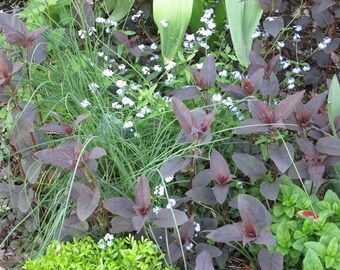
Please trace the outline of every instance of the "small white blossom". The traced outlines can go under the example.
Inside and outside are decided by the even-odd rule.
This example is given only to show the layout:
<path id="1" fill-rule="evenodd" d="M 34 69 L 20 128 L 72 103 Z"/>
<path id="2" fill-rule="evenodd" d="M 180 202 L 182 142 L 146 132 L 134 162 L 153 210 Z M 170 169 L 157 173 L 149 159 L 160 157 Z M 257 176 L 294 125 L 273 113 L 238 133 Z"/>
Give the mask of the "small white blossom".
<path id="1" fill-rule="evenodd" d="M 287 84 L 294 84 L 295 80 L 294 78 L 289 78 L 287 82 L 289 83 Z"/>
<path id="2" fill-rule="evenodd" d="M 195 41 L 195 35 L 193 34 L 187 34 L 185 39 L 190 42 L 193 41 Z"/>
<path id="3" fill-rule="evenodd" d="M 118 102 L 114 102 L 113 104 L 112 102 L 112 108 L 115 109 L 120 109 L 124 106 Z"/>
<path id="4" fill-rule="evenodd" d="M 127 82 L 123 80 L 119 80 L 116 82 L 116 86 L 120 88 L 123 88 L 127 86 Z"/>
<path id="5" fill-rule="evenodd" d="M 241 79 L 241 73 L 238 71 L 233 71 L 232 74 L 235 79 Z"/>
<path id="6" fill-rule="evenodd" d="M 227 77 L 228 73 L 226 70 L 223 70 L 219 72 L 219 76 L 223 77 Z"/>
<path id="7" fill-rule="evenodd" d="M 301 40 L 301 36 L 299 34 L 295 33 L 293 37 L 293 41 L 298 42 Z"/>
<path id="8" fill-rule="evenodd" d="M 200 70 L 203 66 L 203 63 L 196 63 L 195 67 L 196 65 L 196 69 Z"/>
<path id="9" fill-rule="evenodd" d="M 142 44 L 137 47 L 143 52 L 145 48 L 145 46 L 146 45 Z"/>
<path id="10" fill-rule="evenodd" d="M 209 20 L 207 24 L 207 26 L 209 29 L 213 29 L 217 26 L 216 25 L 213 21 L 214 20 Z"/>
<path id="11" fill-rule="evenodd" d="M 157 215 L 158 213 L 161 209 L 159 206 L 156 206 L 152 208 L 153 213 Z"/>
<path id="12" fill-rule="evenodd" d="M 79 35 L 80 39 L 84 39 L 85 37 L 86 31 L 84 30 L 79 30 L 78 33 L 78 37 Z"/>
<path id="13" fill-rule="evenodd" d="M 157 44 L 156 43 L 152 43 L 150 46 L 151 49 L 153 50 L 157 50 L 158 48 Z"/>
<path id="14" fill-rule="evenodd" d="M 113 243 L 111 242 L 113 241 L 107 241 L 107 246 L 110 247 L 111 247 Z"/>
<path id="15" fill-rule="evenodd" d="M 199 28 L 197 32 L 195 32 L 205 37 L 209 37 L 211 36 L 213 32 L 209 29 L 206 29 L 202 27 L 200 28 Z"/>
<path id="16" fill-rule="evenodd" d="M 162 20 L 159 22 L 163 27 L 167 28 L 168 26 L 169 25 L 167 20 Z"/>
<path id="17" fill-rule="evenodd" d="M 277 43 L 280 48 L 283 48 L 285 45 L 283 41 L 278 41 L 278 43 Z"/>
<path id="18" fill-rule="evenodd" d="M 270 21 L 270 22 L 275 20 L 276 17 L 268 17 L 264 20 L 269 21 Z"/>
<path id="19" fill-rule="evenodd" d="M 219 102 L 223 99 L 222 98 L 221 94 L 215 94 L 212 96 L 212 100 L 215 102 Z"/>
<path id="20" fill-rule="evenodd" d="M 139 10 L 136 14 L 131 17 L 131 20 L 135 22 L 143 15 L 143 11 L 141 10 Z"/>
<path id="21" fill-rule="evenodd" d="M 201 47 L 205 48 L 207 50 L 211 47 L 205 42 L 201 42 L 199 43 Z"/>
<path id="22" fill-rule="evenodd" d="M 103 72 L 103 75 L 107 77 L 112 77 L 113 75 L 113 71 L 109 69 L 105 69 Z"/>
<path id="23" fill-rule="evenodd" d="M 131 107 L 132 105 L 133 107 L 135 103 L 129 98 L 125 96 L 124 98 L 123 96 L 122 103 L 125 105 L 129 105 Z"/>
<path id="24" fill-rule="evenodd" d="M 172 61 L 170 61 L 166 63 L 165 69 L 166 71 L 170 71 L 172 69 L 176 66 L 176 63 Z"/>
<path id="25" fill-rule="evenodd" d="M 133 127 L 133 122 L 132 121 L 128 121 L 124 123 L 123 126 L 124 129 L 128 129 Z"/>
<path id="26" fill-rule="evenodd" d="M 138 138 L 139 136 L 140 138 L 140 134 L 138 132 L 134 132 L 134 137 Z"/>
<path id="27" fill-rule="evenodd" d="M 83 108 L 87 108 L 85 107 L 91 106 L 91 103 L 86 99 L 84 99 L 80 104 L 80 106 Z"/>
<path id="28" fill-rule="evenodd" d="M 166 207 L 167 208 L 171 208 L 176 205 L 176 200 L 171 198 L 170 198 L 168 203 Z"/>
<path id="29" fill-rule="evenodd" d="M 152 55 L 154 56 L 150 57 L 150 61 L 155 61 L 159 59 L 159 56 L 157 55 Z"/>
<path id="30" fill-rule="evenodd" d="M 241 190 L 243 188 L 243 184 L 242 181 L 237 181 L 237 185 Z"/>
<path id="31" fill-rule="evenodd" d="M 167 183 L 171 182 L 174 178 L 174 175 L 171 175 L 169 176 L 164 179 L 166 183 Z"/>
<path id="32" fill-rule="evenodd" d="M 90 83 L 88 86 L 90 91 L 93 93 L 99 88 L 99 85 L 95 83 Z"/>
<path id="33" fill-rule="evenodd" d="M 94 27 L 90 27 L 88 30 L 89 37 L 90 36 L 91 36 L 96 32 L 97 32 L 95 28 Z"/>
<path id="34" fill-rule="evenodd" d="M 294 88 L 296 86 L 293 84 L 288 84 L 287 87 L 288 90 L 290 90 Z"/>
<path id="35" fill-rule="evenodd" d="M 106 246 L 105 241 L 102 239 L 100 239 L 98 243 L 99 250 L 100 249 L 104 249 Z"/>
<path id="36" fill-rule="evenodd" d="M 196 232 L 200 232 L 201 230 L 200 224 L 196 222 L 194 222 L 195 230 Z"/>
<path id="37" fill-rule="evenodd" d="M 156 99 L 160 96 L 160 92 L 158 91 L 153 94 L 154 99 Z"/>
<path id="38" fill-rule="evenodd" d="M 297 25 L 292 27 L 294 28 L 296 32 L 298 32 L 302 31 L 302 26 L 301 25 Z"/>
<path id="39" fill-rule="evenodd" d="M 298 67 L 294 67 L 296 68 L 292 69 L 292 72 L 297 74 L 301 72 L 301 69 Z"/>
<path id="40" fill-rule="evenodd" d="M 167 77 L 166 81 L 165 79 L 165 84 L 168 84 L 173 81 L 174 77 L 174 75 L 172 74 L 168 74 Z"/>
<path id="41" fill-rule="evenodd" d="M 152 68 L 157 72 L 161 72 L 162 69 L 160 65 L 156 65 Z"/>
<path id="42" fill-rule="evenodd" d="M 142 66 L 142 71 L 143 75 L 149 75 L 150 73 L 150 69 L 148 67 L 144 66 L 143 68 Z"/>
<path id="43" fill-rule="evenodd" d="M 114 27 L 116 27 L 118 25 L 117 21 L 113 20 L 112 18 L 108 18 L 106 21 L 106 24 L 108 24 Z"/>
<path id="44" fill-rule="evenodd" d="M 97 17 L 95 21 L 98 23 L 104 23 L 107 21 L 105 19 L 101 17 Z"/>
<path id="45" fill-rule="evenodd" d="M 106 241 L 110 241 L 114 239 L 114 235 L 113 235 L 109 233 L 107 233 L 106 235 L 105 233 L 104 240 Z"/>
<path id="46" fill-rule="evenodd" d="M 191 242 L 186 246 L 186 250 L 191 250 L 193 247 L 193 243 Z"/>
<path id="47" fill-rule="evenodd" d="M 256 38 L 260 36 L 261 36 L 261 31 L 256 31 L 252 34 L 252 38 Z"/>
<path id="48" fill-rule="evenodd" d="M 330 37 L 327 37 L 323 38 L 322 42 L 318 44 L 319 49 L 325 49 L 330 42 L 331 42 L 331 38 Z"/>
<path id="49" fill-rule="evenodd" d="M 103 57 L 104 55 L 105 54 L 101 51 L 98 51 L 98 55 L 99 57 Z"/>
<path id="50" fill-rule="evenodd" d="M 141 88 L 142 86 L 139 84 L 134 83 L 132 84 L 131 84 L 130 88 L 133 90 L 137 90 Z"/>
<path id="51" fill-rule="evenodd" d="M 310 70 L 310 66 L 303 66 L 302 70 L 303 68 L 303 71 L 307 71 L 306 72 Z"/>
<path id="52" fill-rule="evenodd" d="M 116 92 L 117 95 L 120 96 L 124 96 L 125 92 L 123 89 L 117 89 Z"/>
<path id="53" fill-rule="evenodd" d="M 225 24 L 224 27 L 225 30 L 229 30 L 230 29 L 230 25 L 229 24 Z"/>
<path id="54" fill-rule="evenodd" d="M 156 186 L 154 191 L 154 195 L 164 196 L 165 189 L 163 185 L 159 185 L 157 186 Z"/>
<path id="55" fill-rule="evenodd" d="M 118 67 L 119 70 L 125 70 L 126 69 L 126 65 L 122 64 L 121 63 Z"/>
<path id="56" fill-rule="evenodd" d="M 222 104 L 223 104 L 228 107 L 233 107 L 234 105 L 234 104 L 233 100 L 229 97 L 225 98 L 227 99 L 222 100 Z"/>

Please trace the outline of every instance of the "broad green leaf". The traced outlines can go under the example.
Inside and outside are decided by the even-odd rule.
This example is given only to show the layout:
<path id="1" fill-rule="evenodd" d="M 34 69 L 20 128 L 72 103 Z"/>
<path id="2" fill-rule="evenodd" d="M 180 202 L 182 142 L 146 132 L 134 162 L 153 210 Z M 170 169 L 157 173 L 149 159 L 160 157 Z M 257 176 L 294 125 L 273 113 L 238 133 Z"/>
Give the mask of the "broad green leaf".
<path id="1" fill-rule="evenodd" d="M 303 261 L 303 269 L 306 270 L 322 270 L 324 269 L 322 264 L 316 253 L 312 250 L 310 248 L 307 252 L 305 257 Z"/>
<path id="2" fill-rule="evenodd" d="M 330 258 L 331 257 L 335 258 L 337 256 L 339 247 L 338 241 L 336 237 L 333 237 L 329 244 L 328 245 L 327 250 L 327 254 Z"/>
<path id="3" fill-rule="evenodd" d="M 231 36 L 236 55 L 241 65 L 247 67 L 249 63 L 248 55 L 252 45 L 253 40 L 252 36 L 260 20 L 263 11 L 259 5 L 259 1 L 255 0 L 240 1 L 238 0 L 228 0 L 225 2 L 226 6 L 226 10 L 228 21 L 230 26 Z"/>
<path id="4" fill-rule="evenodd" d="M 313 250 L 319 257 L 324 258 L 327 252 L 326 251 L 326 247 L 320 243 L 318 242 L 310 241 L 303 244 L 306 246 L 307 250 Z"/>
<path id="5" fill-rule="evenodd" d="M 153 9 L 154 19 L 160 33 L 161 41 L 161 50 L 165 61 L 172 61 L 177 54 L 177 52 L 181 46 L 185 32 L 189 24 L 191 16 L 193 4 L 193 0 L 153 0 Z"/>
<path id="6" fill-rule="evenodd" d="M 276 237 L 278 244 L 284 248 L 288 248 L 292 245 L 290 232 L 289 231 L 289 227 L 286 220 L 284 218 L 277 228 Z"/>
<path id="7" fill-rule="evenodd" d="M 117 22 L 126 17 L 129 12 L 131 8 L 134 3 L 134 0 L 118 0 L 116 5 L 109 18 Z"/>
<path id="8" fill-rule="evenodd" d="M 325 260 L 326 267 L 327 269 L 331 267 L 332 267 L 333 263 L 334 265 L 335 259 L 327 256 L 326 255 Z"/>
<path id="9" fill-rule="evenodd" d="M 340 116 L 340 105 L 339 107 L 340 99 L 340 87 L 339 82 L 336 75 L 334 75 L 331 81 L 328 98 L 327 108 L 328 110 L 329 121 L 332 128 L 333 134 L 335 136 L 337 136 L 336 131 L 334 120 L 339 114 Z"/>

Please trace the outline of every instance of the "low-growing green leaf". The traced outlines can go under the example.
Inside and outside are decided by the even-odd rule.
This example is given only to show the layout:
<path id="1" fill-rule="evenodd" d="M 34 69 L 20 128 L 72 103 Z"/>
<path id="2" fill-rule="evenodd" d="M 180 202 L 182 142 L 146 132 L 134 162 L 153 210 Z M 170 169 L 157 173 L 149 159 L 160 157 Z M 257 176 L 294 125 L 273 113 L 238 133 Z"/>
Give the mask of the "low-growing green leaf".
<path id="1" fill-rule="evenodd" d="M 303 261 L 303 269 L 314 270 L 323 270 L 324 268 L 320 260 L 317 255 L 313 250 L 309 249 L 307 252 L 305 257 Z"/>

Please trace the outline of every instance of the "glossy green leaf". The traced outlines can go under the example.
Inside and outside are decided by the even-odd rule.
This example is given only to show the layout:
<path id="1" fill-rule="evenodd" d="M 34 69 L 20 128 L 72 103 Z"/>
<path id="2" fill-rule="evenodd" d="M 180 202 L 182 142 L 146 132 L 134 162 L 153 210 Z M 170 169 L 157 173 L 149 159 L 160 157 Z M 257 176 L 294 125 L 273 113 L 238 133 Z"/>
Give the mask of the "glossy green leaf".
<path id="1" fill-rule="evenodd" d="M 161 50 L 165 61 L 172 61 L 177 54 L 177 52 L 181 46 L 185 32 L 189 24 L 192 12 L 193 0 L 153 0 L 153 9 L 154 19 L 159 31 L 161 40 Z"/>
<path id="2" fill-rule="evenodd" d="M 229 0 L 225 2 L 228 21 L 230 26 L 231 37 L 236 55 L 241 65 L 247 67 L 249 64 L 248 54 L 251 49 L 253 40 L 252 36 L 260 20 L 263 11 L 259 5 L 259 1 L 255 0 L 240 1 L 238 0 Z"/>
<path id="3" fill-rule="evenodd" d="M 134 3 L 134 0 L 118 0 L 116 5 L 113 11 L 110 16 L 110 20 L 111 19 L 117 22 L 126 17 L 129 12 L 131 8 Z"/>
<path id="4" fill-rule="evenodd" d="M 334 120 L 336 116 L 340 115 L 340 105 L 339 107 L 340 99 L 340 87 L 339 82 L 336 75 L 334 75 L 331 81 L 328 98 L 327 110 L 328 108 L 329 121 L 332 128 L 333 133 L 336 137 L 336 130 Z"/>
<path id="5" fill-rule="evenodd" d="M 303 269 L 314 270 L 322 270 L 324 269 L 322 264 L 316 253 L 311 249 L 310 248 L 307 252 L 305 257 L 303 261 Z"/>

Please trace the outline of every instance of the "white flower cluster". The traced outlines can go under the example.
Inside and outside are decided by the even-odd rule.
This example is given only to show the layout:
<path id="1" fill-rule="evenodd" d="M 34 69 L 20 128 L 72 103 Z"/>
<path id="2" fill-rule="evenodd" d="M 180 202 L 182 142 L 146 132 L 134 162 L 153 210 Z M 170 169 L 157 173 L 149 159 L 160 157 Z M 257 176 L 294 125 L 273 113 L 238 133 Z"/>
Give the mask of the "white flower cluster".
<path id="1" fill-rule="evenodd" d="M 113 235 L 109 233 L 107 233 L 104 237 L 104 238 L 99 240 L 98 245 L 98 246 L 100 249 L 104 249 L 106 246 L 109 247 L 113 245 L 112 240 L 114 239 L 114 235 Z"/>
<path id="2" fill-rule="evenodd" d="M 332 41 L 330 37 L 324 37 L 322 41 L 322 42 L 319 43 L 318 46 L 319 49 L 325 49 L 330 42 Z"/>
<path id="3" fill-rule="evenodd" d="M 289 78 L 287 82 L 287 89 L 290 90 L 294 88 L 295 86 L 295 79 L 293 78 Z"/>
<path id="4" fill-rule="evenodd" d="M 143 12 L 144 11 L 140 10 L 138 11 L 137 12 L 137 13 L 131 17 L 131 20 L 135 22 L 136 22 L 142 17 L 143 13 Z"/>

